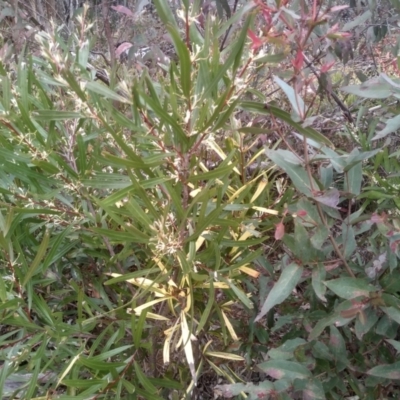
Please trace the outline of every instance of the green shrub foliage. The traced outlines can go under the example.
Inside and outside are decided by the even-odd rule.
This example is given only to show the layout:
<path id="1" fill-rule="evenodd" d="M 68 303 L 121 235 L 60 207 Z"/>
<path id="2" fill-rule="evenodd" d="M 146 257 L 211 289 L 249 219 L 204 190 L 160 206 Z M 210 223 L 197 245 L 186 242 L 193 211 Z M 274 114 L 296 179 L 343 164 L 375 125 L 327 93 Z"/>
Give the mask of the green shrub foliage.
<path id="1" fill-rule="evenodd" d="M 274 7 L 263 2 L 241 4 L 231 13 L 205 13 L 200 1 L 184 2 L 179 21 L 164 0 L 153 1 L 177 54 L 170 63 L 160 59 L 156 69 L 131 64 L 112 69 L 108 78 L 99 80 L 99 72 L 91 65 L 92 29 L 83 12 L 78 15 L 76 31 L 66 38 L 58 31 L 37 33 L 35 54 L 0 65 L 0 304 L 1 314 L 0 349 L 0 393 L 9 398 L 140 399 L 190 398 L 203 390 L 206 375 L 217 377 L 208 389 L 223 397 L 258 399 L 338 399 L 353 395 L 362 400 L 398 395 L 400 310 L 398 274 L 399 242 L 397 153 L 383 140 L 399 128 L 396 115 L 385 115 L 386 127 L 375 133 L 376 121 L 369 120 L 370 138 L 363 133 L 364 109 L 360 109 L 356 124 L 346 126 L 354 146 L 350 149 L 337 148 L 318 128 L 316 105 L 327 106 L 318 94 L 325 93 L 338 104 L 345 120 L 354 120 L 342 97 L 332 94 L 331 70 L 335 44 L 347 39 L 347 32 L 327 23 L 343 8 L 306 9 L 303 3 Z M 386 75 L 343 88 L 349 94 L 383 100 L 398 93 L 398 81 Z M 320 64 L 311 63 L 319 44 L 328 50 Z M 260 75 L 267 73 L 274 95 L 258 84 Z M 230 10 L 227 2 L 219 1 L 218 8 Z M 381 168 L 392 174 L 383 182 Z M 261 383 L 254 383 L 255 370 Z M 310 97 L 313 85 L 319 86 Z"/>

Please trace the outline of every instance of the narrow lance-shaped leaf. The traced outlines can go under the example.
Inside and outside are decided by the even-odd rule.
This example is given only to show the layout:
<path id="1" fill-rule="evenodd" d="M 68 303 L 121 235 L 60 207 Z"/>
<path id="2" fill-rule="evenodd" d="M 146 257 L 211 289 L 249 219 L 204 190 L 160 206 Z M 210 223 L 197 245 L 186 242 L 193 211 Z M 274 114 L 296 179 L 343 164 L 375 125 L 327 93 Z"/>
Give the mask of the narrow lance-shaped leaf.
<path id="1" fill-rule="evenodd" d="M 252 101 L 244 101 L 240 103 L 240 108 L 250 112 L 258 113 L 264 115 L 271 115 L 271 114 L 295 128 L 298 133 L 321 144 L 325 144 L 330 147 L 334 147 L 332 142 L 329 139 L 319 132 L 309 127 L 305 128 L 299 123 L 294 121 L 291 117 L 289 113 L 277 107 L 271 106 L 273 105 Z"/>
<path id="2" fill-rule="evenodd" d="M 185 354 L 194 383 L 196 384 L 197 381 L 196 372 L 194 361 L 193 350 L 191 342 L 191 334 L 186 318 L 185 313 L 183 310 L 181 313 L 181 324 L 182 338 L 184 349 Z"/>
<path id="3" fill-rule="evenodd" d="M 48 247 L 49 241 L 50 236 L 48 230 L 44 235 L 43 239 L 35 257 L 22 283 L 22 286 L 25 286 L 28 282 L 35 274 L 38 270 L 41 264 L 40 263 L 42 260 Z"/>
<path id="4" fill-rule="evenodd" d="M 48 110 L 39 110 L 34 114 L 34 118 L 39 121 L 40 120 L 44 120 L 48 121 L 52 120 L 57 121 L 61 121 L 70 119 L 81 118 L 83 117 L 83 115 L 77 112 L 70 111 Z"/>
<path id="5" fill-rule="evenodd" d="M 279 85 L 284 92 L 288 98 L 290 102 L 293 109 L 296 113 L 301 119 L 304 119 L 305 113 L 305 105 L 303 100 L 299 94 L 295 92 L 295 90 L 285 82 L 275 75 L 274 78 L 275 82 Z"/>
<path id="6" fill-rule="evenodd" d="M 280 277 L 278 281 L 274 286 L 268 295 L 266 300 L 262 307 L 261 312 L 256 316 L 255 322 L 259 321 L 262 317 L 268 313 L 274 306 L 279 304 L 283 302 L 291 293 L 297 284 L 302 274 L 303 269 L 304 268 L 294 263 L 293 263 L 285 267 L 284 268 Z"/>
<path id="7" fill-rule="evenodd" d="M 180 74 L 182 89 L 183 93 L 188 99 L 190 95 L 191 83 L 191 63 L 189 51 L 185 44 L 181 39 L 177 31 L 170 26 L 169 31 L 171 36 L 176 50 L 179 57 L 180 67 Z"/>
<path id="8" fill-rule="evenodd" d="M 109 99 L 118 101 L 123 103 L 132 104 L 131 100 L 128 99 L 118 94 L 114 91 L 106 86 L 97 82 L 90 82 L 86 83 L 86 89 L 100 95 L 104 96 L 104 97 Z"/>

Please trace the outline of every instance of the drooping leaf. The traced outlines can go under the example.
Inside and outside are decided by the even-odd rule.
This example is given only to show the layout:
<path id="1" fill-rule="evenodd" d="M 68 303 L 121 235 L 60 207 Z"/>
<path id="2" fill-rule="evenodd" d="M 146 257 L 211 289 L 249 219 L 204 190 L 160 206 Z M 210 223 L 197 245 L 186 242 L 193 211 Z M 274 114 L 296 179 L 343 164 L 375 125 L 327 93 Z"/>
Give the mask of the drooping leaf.
<path id="1" fill-rule="evenodd" d="M 305 128 L 300 124 L 292 119 L 289 113 L 279 108 L 269 104 L 262 103 L 250 101 L 243 101 L 239 103 L 239 107 L 247 111 L 257 113 L 264 115 L 273 115 L 293 127 L 300 134 L 321 144 L 324 144 L 330 147 L 334 147 L 332 142 L 324 135 L 309 127 Z"/>
<path id="2" fill-rule="evenodd" d="M 288 98 L 294 111 L 298 115 L 300 119 L 304 119 L 305 115 L 305 105 L 303 100 L 299 94 L 290 86 L 285 82 L 275 75 L 274 78 L 275 82 L 279 85 L 284 92 Z"/>

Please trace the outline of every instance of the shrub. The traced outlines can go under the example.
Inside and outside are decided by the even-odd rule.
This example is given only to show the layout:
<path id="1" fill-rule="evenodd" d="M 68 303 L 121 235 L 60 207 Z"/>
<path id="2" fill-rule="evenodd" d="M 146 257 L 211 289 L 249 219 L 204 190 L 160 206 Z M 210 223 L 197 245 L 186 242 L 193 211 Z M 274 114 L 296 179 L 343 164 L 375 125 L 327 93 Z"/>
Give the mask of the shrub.
<path id="1" fill-rule="evenodd" d="M 334 399 L 352 395 L 362 398 L 397 395 L 399 303 L 396 275 L 398 253 L 396 176 L 391 176 L 380 189 L 379 167 L 392 168 L 397 162 L 383 146 L 371 146 L 361 131 L 350 132 L 362 149 L 338 149 L 315 127 L 317 96 L 314 85 L 333 96 L 349 120 L 353 117 L 340 98 L 329 90 L 333 51 L 315 68 L 309 59 L 319 46 L 348 36 L 326 23 L 340 8 L 302 10 L 304 18 L 297 18 L 300 6 L 274 8 L 260 2 L 243 5 L 225 22 L 205 13 L 203 34 L 195 26 L 201 3 L 184 4 L 182 22 L 178 23 L 164 1 L 156 0 L 157 11 L 173 42 L 178 60 L 162 65 L 155 75 L 145 70 L 120 79 L 114 70 L 108 78 L 97 82 L 98 73 L 90 64 L 91 37 L 84 11 L 78 18 L 78 32 L 65 40 L 58 32 L 37 34 L 39 53 L 27 59 L 21 57 L 15 69 L 1 65 L 0 255 L 4 267 L 0 276 L 0 297 L 2 313 L 0 391 L 10 397 L 32 398 L 46 393 L 64 398 L 186 398 L 205 388 L 207 375 L 224 379 L 214 392 L 224 397 L 277 398 Z M 398 83 L 386 76 L 345 90 L 353 94 L 396 93 Z M 282 91 L 272 99 L 253 83 L 265 68 L 274 73 L 272 84 Z M 394 116 L 378 139 L 398 128 Z M 254 384 L 254 365 L 262 382 Z"/>

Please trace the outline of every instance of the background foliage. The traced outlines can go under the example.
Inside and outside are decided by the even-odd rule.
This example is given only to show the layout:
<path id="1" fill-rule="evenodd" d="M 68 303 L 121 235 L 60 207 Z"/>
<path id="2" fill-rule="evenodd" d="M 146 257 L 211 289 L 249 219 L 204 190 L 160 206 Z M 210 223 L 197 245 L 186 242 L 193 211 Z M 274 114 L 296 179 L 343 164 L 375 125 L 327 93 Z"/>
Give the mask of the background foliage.
<path id="1" fill-rule="evenodd" d="M 0 306 L 2 319 L 0 342 L 0 391 L 5 398 L 151 399 L 212 398 L 286 399 L 397 398 L 399 394 L 399 338 L 400 310 L 398 274 L 399 243 L 398 194 L 399 166 L 396 148 L 398 80 L 397 38 L 391 18 L 397 15 L 397 3 L 365 7 L 355 1 L 351 8 L 327 2 L 203 2 L 172 4 L 157 0 L 154 9 L 104 3 L 80 7 L 63 26 L 33 22 L 2 1 L 2 22 L 6 33 L 2 47 L 0 113 Z M 374 54 L 374 41 L 381 46 L 379 56 L 389 58 L 388 68 L 359 71 L 359 57 Z M 116 44 L 129 38 L 128 26 L 133 26 L 139 43 Z M 149 21 L 155 21 L 147 36 L 144 28 Z M 103 18 L 104 32 L 98 33 L 99 18 Z"/>

